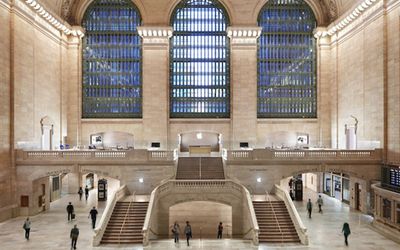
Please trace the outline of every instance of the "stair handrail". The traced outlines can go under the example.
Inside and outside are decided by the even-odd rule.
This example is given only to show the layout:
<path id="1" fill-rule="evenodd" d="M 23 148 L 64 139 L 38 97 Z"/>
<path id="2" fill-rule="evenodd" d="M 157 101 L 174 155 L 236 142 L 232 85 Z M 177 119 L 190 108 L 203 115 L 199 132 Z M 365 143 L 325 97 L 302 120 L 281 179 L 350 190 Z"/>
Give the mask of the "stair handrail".
<path id="1" fill-rule="evenodd" d="M 307 245 L 309 244 L 308 237 L 307 229 L 304 225 L 292 200 L 288 192 L 276 184 L 275 187 L 275 192 L 278 197 L 283 200 L 288 210 L 290 216 L 294 224 L 297 233 L 299 237 L 302 244 Z"/>
<path id="2" fill-rule="evenodd" d="M 126 223 L 127 217 L 129 214 L 131 206 L 135 198 L 134 199 L 135 195 L 135 191 L 132 195 L 132 200 L 130 201 L 129 202 L 128 208 L 125 215 L 124 220 L 121 226 L 121 228 L 119 234 L 119 240 L 118 242 L 120 245 L 121 241 L 121 235 L 124 227 Z"/>
<path id="3" fill-rule="evenodd" d="M 93 241 L 92 246 L 96 246 L 100 245 L 101 240 L 103 236 L 110 219 L 113 211 L 118 200 L 119 200 L 126 195 L 130 193 L 126 185 L 123 185 L 117 190 L 111 194 L 110 200 L 107 204 L 102 214 L 102 216 L 97 226 L 94 231 L 95 233 L 93 237 Z"/>
<path id="4" fill-rule="evenodd" d="M 281 235 L 281 243 L 283 243 L 283 234 L 282 230 L 280 226 L 280 224 L 275 212 L 274 208 L 273 208 L 271 200 L 270 201 L 268 190 L 265 190 L 266 194 L 267 199 L 266 197 L 267 203 L 268 201 L 271 207 L 271 209 L 275 218 L 275 220 L 278 226 L 279 231 Z"/>

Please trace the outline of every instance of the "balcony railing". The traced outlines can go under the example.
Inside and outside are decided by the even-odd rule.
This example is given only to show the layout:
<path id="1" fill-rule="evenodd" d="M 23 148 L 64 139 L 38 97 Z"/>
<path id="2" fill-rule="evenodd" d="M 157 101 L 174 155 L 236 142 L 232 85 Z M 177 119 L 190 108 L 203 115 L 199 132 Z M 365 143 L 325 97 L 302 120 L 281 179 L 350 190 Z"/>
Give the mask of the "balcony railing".
<path id="1" fill-rule="evenodd" d="M 17 164 L 40 163 L 46 163 L 50 164 L 55 162 L 59 163 L 68 162 L 68 163 L 75 162 L 79 163 L 102 162 L 111 162 L 116 164 L 138 162 L 142 163 L 149 162 L 170 162 L 176 159 L 176 151 L 166 151 L 160 150 L 152 151 L 144 149 L 135 149 L 133 150 L 112 150 L 108 151 L 104 150 L 69 150 L 47 151 L 27 151 L 17 150 L 16 158 Z"/>
<path id="2" fill-rule="evenodd" d="M 314 149 L 306 150 L 290 150 L 258 149 L 254 149 L 252 150 L 228 150 L 224 151 L 223 156 L 228 162 L 254 161 L 283 161 L 287 160 L 308 161 L 348 161 L 354 160 L 361 161 L 365 160 L 370 161 L 382 161 L 382 149 L 368 150 L 312 150 Z"/>

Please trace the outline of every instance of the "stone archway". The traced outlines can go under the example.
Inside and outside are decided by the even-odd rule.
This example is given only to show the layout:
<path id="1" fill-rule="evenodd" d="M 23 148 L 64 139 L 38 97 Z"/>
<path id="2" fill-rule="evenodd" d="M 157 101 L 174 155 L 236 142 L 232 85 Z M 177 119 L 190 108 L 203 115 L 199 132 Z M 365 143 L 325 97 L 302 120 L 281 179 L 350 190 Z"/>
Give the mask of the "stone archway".
<path id="1" fill-rule="evenodd" d="M 181 232 L 182 234 L 186 221 L 189 221 L 193 232 L 193 238 L 215 238 L 217 234 L 217 229 L 219 222 L 222 222 L 224 227 L 223 238 L 230 238 L 232 234 L 232 206 L 218 202 L 208 201 L 190 201 L 175 204 L 169 208 L 169 226 L 173 225 L 175 221 L 178 222 L 181 228 Z M 170 237 L 172 237 L 171 229 L 169 231 Z"/>

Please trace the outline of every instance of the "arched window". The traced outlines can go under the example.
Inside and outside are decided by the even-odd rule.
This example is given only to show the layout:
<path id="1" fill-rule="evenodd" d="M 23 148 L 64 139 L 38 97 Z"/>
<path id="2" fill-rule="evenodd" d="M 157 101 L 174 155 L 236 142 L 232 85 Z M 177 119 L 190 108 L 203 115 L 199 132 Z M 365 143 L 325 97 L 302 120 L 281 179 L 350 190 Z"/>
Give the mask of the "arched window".
<path id="1" fill-rule="evenodd" d="M 137 32 L 137 28 L 141 23 L 140 13 L 130 0 L 95 0 L 89 7 L 85 14 L 82 24 L 86 31 L 83 43 L 83 71 L 82 94 L 82 118 L 138 118 L 142 117 L 142 41 Z"/>
<path id="2" fill-rule="evenodd" d="M 262 33 L 258 42 L 258 118 L 315 118 L 317 114 L 316 61 L 316 46 L 313 31 L 316 26 L 316 20 L 310 7 L 302 0 L 269 0 L 260 13 L 258 19 L 258 23 L 262 28 Z"/>
<path id="3" fill-rule="evenodd" d="M 230 103 L 229 64 L 229 43 L 226 30 L 229 23 L 228 17 L 223 7 L 218 1 L 212 0 L 183 0 L 175 9 L 171 18 L 171 22 L 173 27 L 173 36 L 171 40 L 170 53 L 170 114 L 171 118 L 186 118 L 190 117 L 211 118 L 225 118 L 230 116 Z"/>

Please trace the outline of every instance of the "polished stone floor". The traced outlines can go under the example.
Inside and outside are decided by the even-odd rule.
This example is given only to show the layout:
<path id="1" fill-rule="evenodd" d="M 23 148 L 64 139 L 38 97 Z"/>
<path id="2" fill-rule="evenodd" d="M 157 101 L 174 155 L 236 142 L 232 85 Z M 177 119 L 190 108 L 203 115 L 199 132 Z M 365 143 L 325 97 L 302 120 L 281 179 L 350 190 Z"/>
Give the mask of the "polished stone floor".
<path id="1" fill-rule="evenodd" d="M 257 249 L 261 250 L 268 249 L 357 249 L 391 250 L 400 249 L 400 245 L 384 237 L 372 230 L 369 225 L 371 218 L 354 211 L 350 210 L 348 206 L 330 197 L 324 196 L 324 214 L 318 214 L 316 207 L 311 219 L 307 218 L 305 202 L 295 202 L 305 226 L 308 227 L 310 246 L 292 245 L 266 245 L 254 246 L 248 241 L 227 239 L 223 240 L 193 240 L 188 248 L 183 240 L 178 246 L 170 240 L 153 241 L 146 249 L 162 250 L 169 249 L 177 249 L 234 250 Z M 86 250 L 96 249 L 100 250 L 123 249 L 143 249 L 143 246 L 103 246 L 95 248 L 91 246 L 93 233 L 88 216 L 90 208 L 94 205 L 100 207 L 98 221 L 105 206 L 104 202 L 97 205 L 96 194 L 92 191 L 88 202 L 78 200 L 78 195 L 68 195 L 59 200 L 52 203 L 50 211 L 31 217 L 32 223 L 31 237 L 29 241 L 25 241 L 22 225 L 25 218 L 21 217 L 9 220 L 0 224 L 0 249 L 11 250 L 27 249 L 31 250 L 46 249 L 69 249 L 70 244 L 69 233 L 74 224 L 78 225 L 80 232 L 77 248 Z M 65 208 L 68 201 L 72 201 L 75 206 L 77 217 L 76 223 L 67 222 Z M 352 232 L 349 238 L 350 245 L 346 248 L 341 231 L 343 222 L 349 222 Z M 310 197 L 315 202 L 317 194 L 306 190 L 304 200 Z"/>

